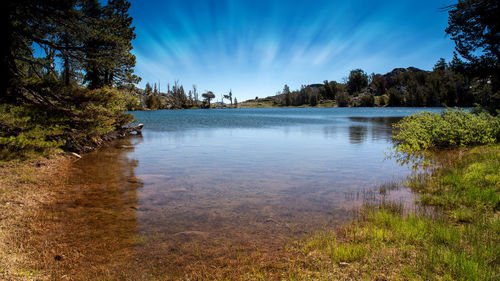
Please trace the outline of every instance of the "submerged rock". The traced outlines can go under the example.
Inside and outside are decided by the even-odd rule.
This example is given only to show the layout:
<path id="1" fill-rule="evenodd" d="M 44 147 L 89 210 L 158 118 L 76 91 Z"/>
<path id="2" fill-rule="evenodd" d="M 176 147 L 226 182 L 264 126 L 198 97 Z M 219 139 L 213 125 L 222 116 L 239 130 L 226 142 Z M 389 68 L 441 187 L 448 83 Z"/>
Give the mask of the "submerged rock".
<path id="1" fill-rule="evenodd" d="M 182 231 L 184 232 L 179 232 L 174 234 L 174 236 L 179 237 L 190 239 L 206 239 L 208 238 L 210 234 L 208 232 L 196 231 Z"/>

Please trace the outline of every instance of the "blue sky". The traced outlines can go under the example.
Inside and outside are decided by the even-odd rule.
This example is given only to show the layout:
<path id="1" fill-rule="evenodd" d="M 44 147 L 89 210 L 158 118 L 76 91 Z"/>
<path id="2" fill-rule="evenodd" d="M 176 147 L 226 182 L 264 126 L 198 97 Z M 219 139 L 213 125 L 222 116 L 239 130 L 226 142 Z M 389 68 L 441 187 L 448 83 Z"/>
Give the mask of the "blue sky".
<path id="1" fill-rule="evenodd" d="M 452 58 L 454 43 L 444 35 L 447 24 L 447 13 L 439 9 L 455 2 L 447 0 L 367 1 L 305 0 L 181 0 L 159 1 L 131 0 L 132 6 L 129 13 L 133 16 L 137 34 L 133 51 L 137 58 L 136 73 L 143 78 L 139 86 L 143 87 L 148 82 L 161 82 L 162 90 L 166 90 L 166 84 L 178 80 L 187 90 L 195 83 L 199 91 L 212 90 L 218 97 L 232 89 L 233 94 L 241 101 L 252 98 L 273 95 L 287 84 L 294 90 L 304 84 L 319 83 L 325 80 L 342 81 L 352 69 L 360 68 L 369 73 L 386 73 L 394 68 L 412 66 L 429 70 L 441 56 L 448 61 Z"/>

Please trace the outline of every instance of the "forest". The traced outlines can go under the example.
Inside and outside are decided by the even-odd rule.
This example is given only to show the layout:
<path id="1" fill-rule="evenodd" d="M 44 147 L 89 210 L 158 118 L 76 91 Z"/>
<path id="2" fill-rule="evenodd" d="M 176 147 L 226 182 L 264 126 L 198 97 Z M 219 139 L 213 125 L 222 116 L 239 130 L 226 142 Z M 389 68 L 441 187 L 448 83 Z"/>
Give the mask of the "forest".
<path id="1" fill-rule="evenodd" d="M 133 121 L 132 115 L 123 112 L 138 100 L 127 94 L 127 89 L 132 89 L 141 79 L 134 74 L 135 56 L 131 53 L 132 41 L 135 37 L 132 19 L 128 12 L 131 4 L 125 0 L 112 0 L 103 5 L 97 0 L 82 0 L 32 1 L 23 0 L 19 1 L 9 1 L 3 5 L 2 27 L 7 37 L 2 46 L 2 69 L 0 107 L 0 158 L 21 157 L 41 153 L 50 153 L 53 149 L 61 147 L 73 151 L 88 151 L 103 141 L 106 137 L 113 138 L 119 129 Z"/>
<path id="2" fill-rule="evenodd" d="M 377 74 L 373 73 L 369 75 L 361 69 L 352 70 L 344 82 L 330 81 L 326 80 L 321 84 L 304 85 L 300 89 L 291 91 L 287 85 L 277 95 L 257 100 L 263 102 L 270 102 L 274 105 L 281 106 L 299 106 L 306 105 L 315 106 L 323 104 L 341 107 L 362 107 L 385 106 L 396 107 L 400 106 L 409 107 L 471 107 L 479 105 L 493 109 L 500 104 L 500 94 L 497 81 L 494 84 L 495 75 L 482 77 L 473 65 L 464 63 L 456 56 L 449 64 L 442 58 L 437 61 L 432 71 L 427 71 L 412 67 L 404 68 L 397 68 L 387 74 Z"/>

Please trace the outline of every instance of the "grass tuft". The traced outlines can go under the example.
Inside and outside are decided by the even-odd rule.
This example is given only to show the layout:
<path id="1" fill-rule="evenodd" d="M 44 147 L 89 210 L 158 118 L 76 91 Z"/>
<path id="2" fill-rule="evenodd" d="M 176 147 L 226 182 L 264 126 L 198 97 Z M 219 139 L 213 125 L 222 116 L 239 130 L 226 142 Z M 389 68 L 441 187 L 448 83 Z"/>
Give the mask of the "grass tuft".
<path id="1" fill-rule="evenodd" d="M 423 213 L 411 214 L 403 216 L 396 204 L 383 204 L 379 206 L 366 206 L 362 211 L 359 219 L 338 231 L 320 232 L 306 239 L 298 246 L 306 256 L 321 257 L 314 259 L 309 258 L 304 266 L 310 270 L 314 269 L 319 276 L 326 276 L 335 270 L 325 264 L 349 263 L 342 270 L 355 279 L 424 280 L 496 280 L 500 274 L 500 144 L 473 148 L 460 158 L 448 162 L 425 180 L 413 183 L 409 185 L 421 195 L 421 204 L 434 206 L 444 215 L 438 216 L 430 216 Z M 345 275 L 338 275 L 335 279 L 342 279 Z"/>

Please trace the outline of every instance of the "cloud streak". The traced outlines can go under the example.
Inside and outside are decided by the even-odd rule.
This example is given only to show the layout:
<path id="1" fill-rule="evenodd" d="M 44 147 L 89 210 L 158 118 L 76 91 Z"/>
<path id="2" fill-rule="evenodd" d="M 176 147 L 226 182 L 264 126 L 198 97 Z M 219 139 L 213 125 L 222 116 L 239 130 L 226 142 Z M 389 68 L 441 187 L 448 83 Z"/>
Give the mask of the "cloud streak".
<path id="1" fill-rule="evenodd" d="M 368 72 L 386 72 L 395 67 L 417 66 L 428 70 L 439 57 L 452 58 L 453 43 L 443 35 L 448 16 L 438 8 L 451 4 L 451 1 L 396 1 L 268 0 L 241 1 L 237 0 L 172 0 L 168 1 L 132 1 L 131 13 L 136 27 L 137 38 L 134 42 L 137 63 L 136 72 L 143 78 L 142 87 L 146 82 L 162 81 L 163 86 L 168 81 L 178 80 L 187 87 L 196 83 L 201 90 L 209 89 L 219 94 L 232 90 L 240 100 L 273 94 L 287 83 L 292 89 L 304 84 L 321 82 L 326 79 L 340 81 L 352 68 L 361 68 Z"/>

